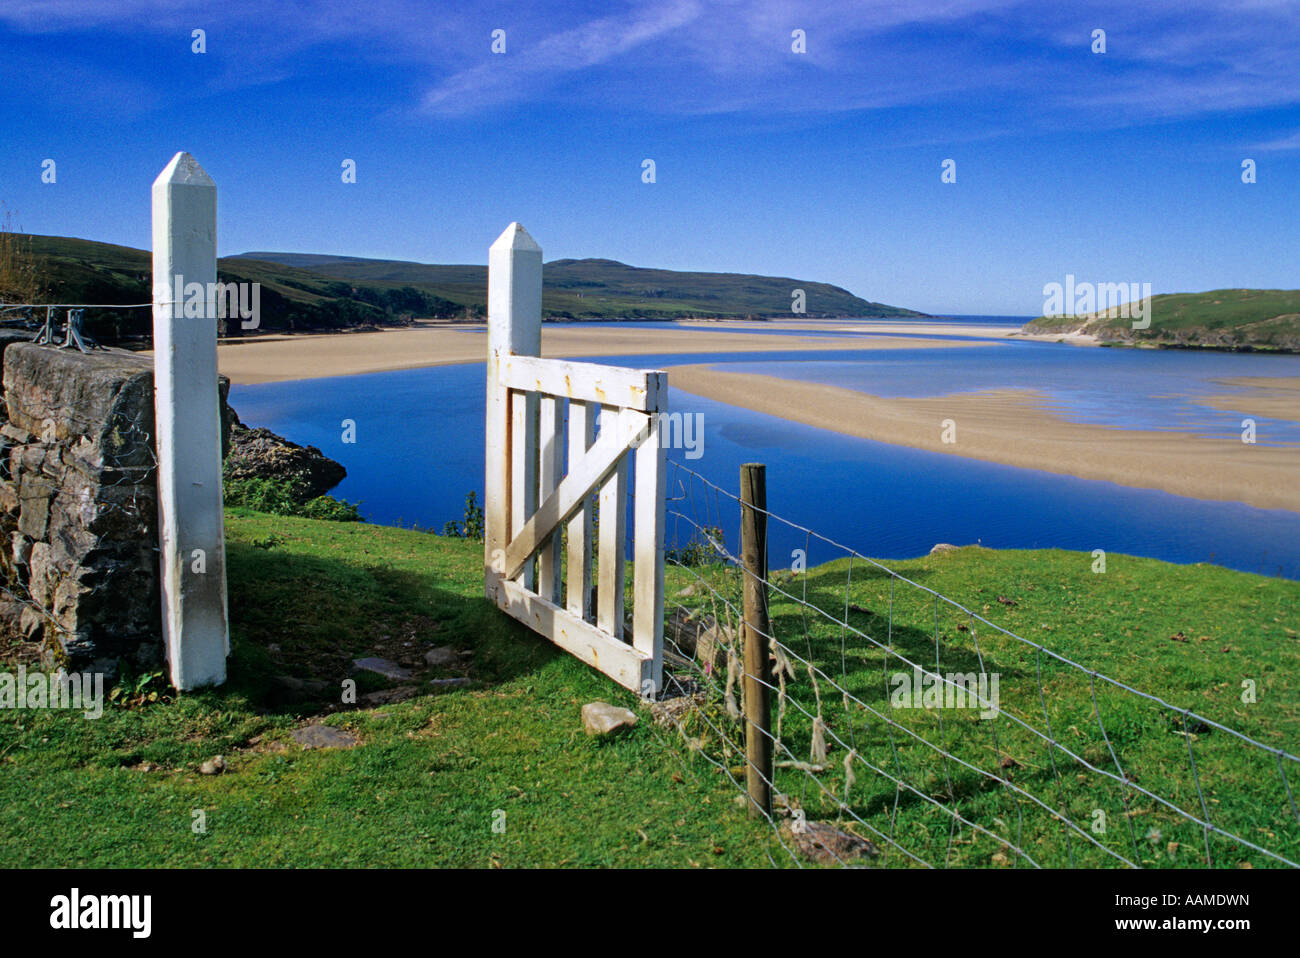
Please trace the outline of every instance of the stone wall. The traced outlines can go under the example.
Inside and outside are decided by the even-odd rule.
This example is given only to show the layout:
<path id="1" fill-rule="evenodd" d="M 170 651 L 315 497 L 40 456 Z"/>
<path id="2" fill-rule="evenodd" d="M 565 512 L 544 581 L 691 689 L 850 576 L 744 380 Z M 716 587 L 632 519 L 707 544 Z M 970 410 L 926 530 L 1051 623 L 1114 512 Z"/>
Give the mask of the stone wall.
<path id="1" fill-rule="evenodd" d="M 152 366 L 147 358 L 116 350 L 79 351 L 34 345 L 11 336 L 3 341 L 3 406 L 0 418 L 0 632 L 38 646 L 44 666 L 116 672 L 121 663 L 136 671 L 160 667 L 164 661 L 160 608 Z M 222 409 L 228 385 L 222 381 Z"/>

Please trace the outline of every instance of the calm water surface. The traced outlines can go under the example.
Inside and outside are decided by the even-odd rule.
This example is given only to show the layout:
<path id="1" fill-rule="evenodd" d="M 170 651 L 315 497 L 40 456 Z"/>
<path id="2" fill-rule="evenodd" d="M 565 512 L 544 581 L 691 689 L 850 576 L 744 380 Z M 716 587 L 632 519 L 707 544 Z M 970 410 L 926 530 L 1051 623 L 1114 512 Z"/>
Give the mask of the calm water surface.
<path id="1" fill-rule="evenodd" d="M 741 462 L 768 463 L 769 509 L 876 558 L 919 556 L 941 541 L 1007 548 L 1053 547 L 1134 554 L 1181 562 L 1213 562 L 1234 568 L 1300 579 L 1300 513 L 1201 500 L 933 453 L 840 435 L 670 390 L 671 410 L 704 413 L 703 457 L 687 461 L 684 450 L 671 450 L 668 456 L 728 490 L 735 490 Z M 810 353 L 789 352 L 613 357 L 599 361 L 650 368 L 685 362 L 727 363 L 727 368 L 828 383 L 887 396 L 930 396 L 975 389 L 1014 387 L 1040 390 L 1052 407 L 1065 417 L 1125 428 L 1189 430 L 1206 436 L 1239 436 L 1242 414 L 1201 407 L 1196 398 L 1239 391 L 1213 381 L 1233 376 L 1300 376 L 1300 357 L 1061 347 L 1055 344 L 1000 342 L 979 348 Z M 269 428 L 299 443 L 315 445 L 347 467 L 348 477 L 333 494 L 357 502 L 370 521 L 435 529 L 461 516 L 466 492 L 483 490 L 484 365 L 471 364 L 232 388 L 231 401 L 246 424 Z M 1300 443 L 1300 424 L 1256 417 L 1259 443 Z M 805 535 L 773 525 L 773 563 L 785 551 L 806 547 Z M 342 444 L 341 420 L 356 420 L 356 444 Z M 688 508 L 712 509 L 696 483 Z M 829 557 L 814 546 L 808 558 Z"/>

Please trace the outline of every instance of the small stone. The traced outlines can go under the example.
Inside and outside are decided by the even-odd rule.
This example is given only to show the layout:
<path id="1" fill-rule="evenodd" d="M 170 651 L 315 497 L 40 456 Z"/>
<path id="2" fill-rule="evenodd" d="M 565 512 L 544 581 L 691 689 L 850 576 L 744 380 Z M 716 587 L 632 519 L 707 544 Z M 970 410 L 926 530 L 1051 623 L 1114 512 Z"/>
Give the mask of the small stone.
<path id="1" fill-rule="evenodd" d="M 424 654 L 424 661 L 431 667 L 444 667 L 455 663 L 459 657 L 459 653 L 450 647 L 444 646 L 432 648 Z"/>
<path id="2" fill-rule="evenodd" d="M 316 724 L 299 729 L 294 729 L 290 736 L 304 749 L 319 748 L 348 748 L 357 744 L 357 739 L 349 732 L 330 726 Z"/>
<path id="3" fill-rule="evenodd" d="M 361 696 L 359 701 L 362 706 L 373 707 L 397 703 L 413 697 L 417 692 L 416 687 L 409 685 L 403 685 L 392 688 L 378 690 Z"/>
<path id="4" fill-rule="evenodd" d="M 374 673 L 391 680 L 399 681 L 408 679 L 412 677 L 411 671 L 389 660 L 378 657 L 367 657 L 354 660 L 353 664 L 355 668 Z"/>
<path id="5" fill-rule="evenodd" d="M 201 764 L 199 770 L 202 775 L 214 775 L 222 773 L 226 767 L 223 756 L 218 755 L 213 758 Z"/>
<path id="6" fill-rule="evenodd" d="M 781 834 L 793 843 L 800 853 L 815 862 L 823 864 L 847 864 L 863 858 L 875 858 L 880 854 L 879 850 L 872 842 L 825 822 L 807 821 L 796 821 L 791 824 L 782 826 Z"/>
<path id="7" fill-rule="evenodd" d="M 471 680 L 466 677 L 455 677 L 453 678 L 444 678 L 434 679 L 430 681 L 430 685 L 436 689 L 458 688 L 470 686 Z"/>
<path id="8" fill-rule="evenodd" d="M 600 702 L 592 702 L 583 706 L 581 712 L 582 721 L 588 735 L 609 735 L 620 729 L 633 727 L 638 722 L 638 716 L 630 710 Z"/>
<path id="9" fill-rule="evenodd" d="M 276 676 L 275 681 L 281 686 L 291 691 L 303 691 L 306 683 L 301 679 L 294 676 L 286 675 Z"/>

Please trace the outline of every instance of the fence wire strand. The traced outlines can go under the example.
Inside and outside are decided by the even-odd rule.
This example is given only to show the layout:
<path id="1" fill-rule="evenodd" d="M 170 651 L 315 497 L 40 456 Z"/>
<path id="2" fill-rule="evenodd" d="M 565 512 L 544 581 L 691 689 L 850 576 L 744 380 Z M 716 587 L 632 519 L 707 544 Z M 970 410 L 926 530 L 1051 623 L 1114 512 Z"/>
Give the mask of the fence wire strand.
<path id="1" fill-rule="evenodd" d="M 765 817 L 792 864 L 1041 867 L 1266 865 L 1300 867 L 1300 819 L 1288 774 L 1300 757 L 1094 669 L 991 621 L 979 612 L 816 531 L 760 508 L 785 542 L 803 540 L 803 569 L 768 571 L 764 581 L 772 613 L 769 646 L 773 726 L 766 732 L 774 755 L 773 812 Z M 666 533 L 665 682 L 655 719 L 738 790 L 737 805 L 751 804 L 745 789 L 745 721 L 738 703 L 745 679 L 742 636 L 744 567 L 738 555 L 741 497 L 670 459 Z M 899 689 L 918 678 L 945 708 L 898 702 Z M 933 665 L 922 664 L 921 645 L 933 648 Z M 842 584 L 828 587 L 842 563 Z"/>

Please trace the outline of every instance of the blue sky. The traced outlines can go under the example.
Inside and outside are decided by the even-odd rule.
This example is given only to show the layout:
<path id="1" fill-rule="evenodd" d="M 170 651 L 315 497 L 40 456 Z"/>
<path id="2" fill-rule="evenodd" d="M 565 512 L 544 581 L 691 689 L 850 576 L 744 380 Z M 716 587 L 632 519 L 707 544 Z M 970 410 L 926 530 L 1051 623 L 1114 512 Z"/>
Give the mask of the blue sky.
<path id="1" fill-rule="evenodd" d="M 1300 286 L 1300 4 L 1289 2 L 1014 3 L 1010 2 L 602 2 L 419 3 L 406 0 L 193 3 L 183 0 L 5 0 L 0 7 L 0 198 L 25 230 L 148 247 L 150 182 L 178 149 L 193 153 L 218 183 L 220 254 L 269 249 L 484 264 L 488 246 L 510 220 L 523 221 L 550 258 L 600 256 L 643 266 L 761 273 L 832 282 L 868 299 L 942 313 L 1038 314 L 1050 281 L 1150 282 L 1154 291 Z M 1240 182 L 1245 158 L 1257 161 L 1257 183 Z M 940 183 L 941 163 L 956 161 L 957 183 Z M 342 160 L 356 160 L 357 183 L 342 183 Z M 194 29 L 206 30 L 206 54 L 190 52 Z M 1092 53 L 1092 30 L 1106 30 L 1106 53 Z M 505 29 L 506 53 L 490 51 L 494 29 Z M 40 181 L 46 158 L 57 163 L 57 183 Z M 806 31 L 806 54 L 791 51 L 794 29 Z M 656 161 L 656 183 L 641 182 L 645 158 Z"/>

